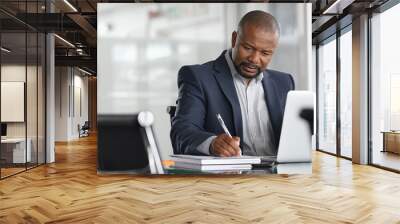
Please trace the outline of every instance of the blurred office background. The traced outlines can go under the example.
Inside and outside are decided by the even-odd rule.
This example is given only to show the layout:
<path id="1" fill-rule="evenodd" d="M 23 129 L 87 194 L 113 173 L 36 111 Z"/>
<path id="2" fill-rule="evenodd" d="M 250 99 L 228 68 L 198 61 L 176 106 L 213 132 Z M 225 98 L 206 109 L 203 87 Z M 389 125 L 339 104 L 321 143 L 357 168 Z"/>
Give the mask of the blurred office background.
<path id="1" fill-rule="evenodd" d="M 98 4 L 98 114 L 121 114 L 134 113 L 144 110 L 151 110 L 155 115 L 155 129 L 163 159 L 167 159 L 172 150 L 169 136 L 170 128 L 170 118 L 166 110 L 167 106 L 174 105 L 178 95 L 177 82 L 177 74 L 180 67 L 184 65 L 204 63 L 217 58 L 222 51 L 231 47 L 231 34 L 236 28 L 241 17 L 248 12 L 255 9 L 264 10 L 275 16 L 281 27 L 281 35 L 278 50 L 274 56 L 269 68 L 294 74 L 296 89 L 305 90 L 315 90 L 314 78 L 312 76 L 311 51 L 311 4 L 259 4 L 255 3 L 239 4 L 202 3 L 200 4 Z"/>

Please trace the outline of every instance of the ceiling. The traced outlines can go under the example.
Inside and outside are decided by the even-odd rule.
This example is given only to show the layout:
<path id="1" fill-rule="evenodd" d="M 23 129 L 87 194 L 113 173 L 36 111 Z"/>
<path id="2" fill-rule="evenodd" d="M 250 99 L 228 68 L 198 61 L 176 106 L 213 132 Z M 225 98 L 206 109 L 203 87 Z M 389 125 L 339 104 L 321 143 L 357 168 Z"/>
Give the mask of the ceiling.
<path id="1" fill-rule="evenodd" d="M 170 2 L 172 1 L 104 0 L 47 0 L 47 7 L 45 0 L 29 0 L 25 1 L 11 0 L 1 0 L 0 5 L 0 15 L 1 29 L 3 33 L 13 33 L 6 36 L 12 39 L 12 35 L 16 36 L 15 41 L 19 40 L 18 33 L 28 28 L 28 30 L 44 32 L 55 32 L 58 36 L 55 40 L 56 65 L 79 66 L 96 73 L 97 41 L 97 14 L 96 9 L 98 3 L 113 2 L 111 3 L 148 2 Z M 376 8 L 389 0 L 279 0 L 261 1 L 264 2 L 307 3 L 312 3 L 312 29 L 313 43 L 315 44 L 336 32 L 338 22 L 336 21 L 341 20 L 340 26 L 345 26 L 351 23 L 351 18 L 363 12 Z M 226 1 L 220 0 L 219 2 L 250 2 L 248 1 Z M 192 2 L 194 1 L 182 1 L 176 0 L 172 2 Z M 261 2 L 259 1 L 249 1 L 252 2 Z"/>

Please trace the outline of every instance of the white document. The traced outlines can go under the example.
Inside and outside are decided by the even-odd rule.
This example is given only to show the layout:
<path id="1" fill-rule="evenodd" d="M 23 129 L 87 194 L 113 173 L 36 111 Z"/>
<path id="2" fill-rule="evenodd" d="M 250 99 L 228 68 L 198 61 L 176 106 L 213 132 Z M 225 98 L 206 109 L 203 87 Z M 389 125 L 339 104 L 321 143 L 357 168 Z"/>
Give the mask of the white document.
<path id="1" fill-rule="evenodd" d="M 225 157 L 203 156 L 187 155 L 179 154 L 177 155 L 171 155 L 172 160 L 176 162 L 189 163 L 193 164 L 206 165 L 213 165 L 232 164 L 260 164 L 261 162 L 261 157 L 257 156 L 247 156 Z"/>
<path id="2" fill-rule="evenodd" d="M 251 170 L 252 166 L 251 164 L 234 164 L 214 165 L 203 165 L 199 164 L 187 163 L 177 162 L 173 167 L 173 168 L 178 169 L 188 169 L 206 171 L 226 170 Z"/>

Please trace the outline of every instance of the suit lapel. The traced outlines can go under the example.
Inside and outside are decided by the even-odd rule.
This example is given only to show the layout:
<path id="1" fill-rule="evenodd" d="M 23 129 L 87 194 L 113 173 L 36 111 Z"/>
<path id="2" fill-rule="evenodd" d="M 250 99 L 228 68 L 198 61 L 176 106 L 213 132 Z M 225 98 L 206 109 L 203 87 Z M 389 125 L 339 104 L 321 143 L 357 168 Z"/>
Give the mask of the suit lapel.
<path id="1" fill-rule="evenodd" d="M 233 114 L 234 124 L 236 135 L 242 139 L 243 139 L 242 117 L 241 112 L 240 105 L 230 70 L 225 58 L 225 51 L 216 59 L 214 66 L 215 71 L 214 75 L 222 91 L 230 103 L 232 108 Z"/>
<path id="2" fill-rule="evenodd" d="M 283 114 L 281 106 L 279 102 L 279 98 L 277 95 L 276 87 L 274 81 L 268 71 L 264 71 L 264 77 L 262 81 L 263 85 L 265 98 L 269 114 L 269 116 L 272 126 L 274 132 L 275 142 L 277 147 L 279 143 L 280 133 L 281 131 L 278 124 L 282 123 L 282 114 Z"/>

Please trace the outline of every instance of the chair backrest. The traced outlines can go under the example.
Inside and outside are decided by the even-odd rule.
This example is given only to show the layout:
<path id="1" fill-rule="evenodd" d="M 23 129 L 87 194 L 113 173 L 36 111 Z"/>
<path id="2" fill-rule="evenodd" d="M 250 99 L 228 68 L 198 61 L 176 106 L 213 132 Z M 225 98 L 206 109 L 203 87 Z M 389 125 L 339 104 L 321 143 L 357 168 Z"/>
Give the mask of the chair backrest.
<path id="1" fill-rule="evenodd" d="M 90 128 L 89 121 L 85 121 L 84 126 L 83 124 L 82 129 L 89 129 Z"/>
<path id="2" fill-rule="evenodd" d="M 176 106 L 167 106 L 167 110 L 166 108 L 168 114 L 170 115 L 170 120 L 171 126 L 172 128 L 172 120 L 175 115 L 176 110 Z M 174 154 L 177 154 L 173 143 L 172 145 Z"/>
<path id="3" fill-rule="evenodd" d="M 168 106 L 167 108 L 167 112 L 170 116 L 170 120 L 172 123 L 172 119 L 175 115 L 176 110 L 176 106 Z"/>

